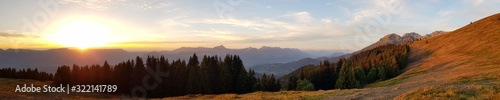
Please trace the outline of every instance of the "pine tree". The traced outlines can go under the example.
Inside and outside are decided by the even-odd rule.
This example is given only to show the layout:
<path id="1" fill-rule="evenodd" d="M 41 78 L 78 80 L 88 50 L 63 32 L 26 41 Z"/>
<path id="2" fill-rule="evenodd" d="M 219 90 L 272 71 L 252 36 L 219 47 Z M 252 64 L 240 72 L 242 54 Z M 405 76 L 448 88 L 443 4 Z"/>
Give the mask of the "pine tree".
<path id="1" fill-rule="evenodd" d="M 249 68 L 249 73 L 247 79 L 248 77 L 248 80 L 245 85 L 247 89 L 246 88 L 245 93 L 248 93 L 253 91 L 253 84 L 254 86 L 257 82 L 257 78 L 255 78 L 255 74 L 254 70 L 250 69 Z"/>
<path id="2" fill-rule="evenodd" d="M 245 83 L 250 80 L 248 78 L 248 73 L 245 69 L 242 61 L 239 56 L 235 55 L 237 56 L 234 56 L 234 61 L 233 59 L 235 65 L 234 65 L 235 67 L 233 68 L 237 68 L 234 70 L 237 71 L 235 75 L 237 75 L 236 81 L 235 84 L 236 88 L 235 86 L 236 93 L 241 93 L 239 94 L 246 93 L 246 89 L 250 88 L 252 86 L 247 86 Z"/>
<path id="3" fill-rule="evenodd" d="M 297 84 L 298 78 L 295 76 L 291 76 L 288 81 L 288 85 L 287 88 L 288 86 L 287 90 L 295 90 L 297 86 Z"/>
<path id="4" fill-rule="evenodd" d="M 70 77 L 71 79 L 70 72 L 70 68 L 67 66 L 60 66 L 62 67 L 58 67 L 58 68 L 55 75 L 56 79 L 55 81 L 54 79 L 54 83 L 57 84 L 69 84 L 70 82 Z M 26 71 L 21 71 L 24 72 Z"/>
<path id="5" fill-rule="evenodd" d="M 188 93 L 197 94 L 201 93 L 202 85 L 201 87 L 200 74 L 199 62 L 197 57 L 194 53 L 192 57 L 190 57 L 187 67 L 188 67 L 188 76 L 187 90 Z"/>
<path id="6" fill-rule="evenodd" d="M 208 75 L 211 85 L 209 88 L 212 90 L 209 90 L 213 93 L 223 93 L 225 89 L 226 91 L 227 89 L 223 86 L 226 81 L 224 80 L 225 78 L 224 74 L 225 75 L 227 75 L 227 70 L 225 70 L 224 62 L 216 55 L 215 56 L 209 57 L 208 69 L 209 67 Z"/>
<path id="7" fill-rule="evenodd" d="M 372 83 L 376 81 L 377 79 L 378 81 L 378 73 L 376 72 L 378 72 L 377 68 L 371 68 L 367 75 L 367 83 Z"/>
<path id="8" fill-rule="evenodd" d="M 80 83 L 80 78 L 79 80 L 80 76 L 81 73 L 80 72 L 80 67 L 78 65 L 74 64 L 72 68 L 71 75 L 71 83 L 72 85 L 76 85 Z"/>
<path id="9" fill-rule="evenodd" d="M 343 65 L 340 71 L 339 78 L 336 83 L 336 87 L 340 89 L 344 89 L 357 88 L 355 87 L 359 86 L 359 82 L 356 79 L 355 74 L 352 67 L 350 66 L 350 62 L 348 62 Z"/>
<path id="10" fill-rule="evenodd" d="M 361 87 L 363 85 L 367 84 L 366 80 L 367 80 L 365 72 L 360 68 L 355 68 L 355 74 L 356 78 L 359 82 L 359 85 L 361 85 L 356 87 Z"/>
<path id="11" fill-rule="evenodd" d="M 206 55 L 204 56 L 203 56 L 200 66 L 199 77 L 200 75 L 200 82 L 204 82 L 203 86 L 202 84 L 201 87 L 202 85 L 201 93 L 207 93 L 205 94 L 214 93 L 211 91 L 212 83 L 210 79 L 209 80 L 209 76 L 208 59 Z"/>
<path id="12" fill-rule="evenodd" d="M 281 89 L 281 85 L 282 87 L 280 80 L 278 79 L 276 83 L 275 89 L 276 91 L 280 91 Z"/>
<path id="13" fill-rule="evenodd" d="M 111 68 L 107 61 L 106 60 L 100 70 L 102 71 L 100 74 L 102 81 L 101 83 L 104 84 L 112 84 L 112 82 L 114 82 L 113 78 L 112 77 L 112 73 Z"/>
<path id="14" fill-rule="evenodd" d="M 266 85 L 267 89 L 266 87 L 267 90 L 265 91 L 274 91 L 272 92 L 277 91 L 280 89 L 276 90 L 277 88 L 276 80 L 273 73 L 272 75 L 271 73 L 271 76 L 269 80 L 267 81 L 268 83 L 267 87 Z"/>
<path id="15" fill-rule="evenodd" d="M 381 67 L 376 69 L 378 69 L 377 75 L 378 73 L 378 78 L 380 81 L 385 80 L 386 80 L 387 76 L 386 78 L 387 75 L 386 74 L 385 68 Z"/>
<path id="16" fill-rule="evenodd" d="M 133 68 L 132 77 L 132 81 L 129 81 L 132 83 L 128 86 L 131 86 L 131 90 L 132 89 L 136 86 L 142 86 L 143 79 L 145 76 L 146 75 L 145 70 L 145 66 L 143 62 L 142 58 L 141 58 L 137 56 L 135 62 L 135 64 Z M 147 95 L 137 95 L 137 97 L 147 97 Z"/>
<path id="17" fill-rule="evenodd" d="M 235 83 L 235 78 L 232 78 L 235 76 L 233 72 L 234 72 L 232 57 L 231 55 L 227 55 L 224 57 L 224 61 L 221 63 L 223 64 L 221 70 L 221 77 L 223 77 L 222 82 L 223 80 L 221 87 L 221 93 L 233 93 L 235 92 L 233 86 L 234 88 L 233 84 Z"/>

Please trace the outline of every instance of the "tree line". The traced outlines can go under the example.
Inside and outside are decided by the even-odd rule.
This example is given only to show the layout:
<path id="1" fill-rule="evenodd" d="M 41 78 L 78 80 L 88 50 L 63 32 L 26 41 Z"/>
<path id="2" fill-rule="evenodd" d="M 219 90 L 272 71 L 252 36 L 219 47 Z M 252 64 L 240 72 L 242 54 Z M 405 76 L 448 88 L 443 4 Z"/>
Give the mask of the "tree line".
<path id="1" fill-rule="evenodd" d="M 187 62 L 179 59 L 170 61 L 163 56 L 158 57 L 148 56 L 145 62 L 139 56 L 134 60 L 130 60 L 119 63 L 112 67 L 106 61 L 102 66 L 98 65 L 82 66 L 74 65 L 70 68 L 69 66 L 64 66 L 58 67 L 56 74 L 54 76 L 54 84 L 69 84 L 73 85 L 86 84 L 114 84 L 118 86 L 117 94 L 122 94 L 131 95 L 134 97 L 153 97 L 157 98 L 161 97 L 176 96 L 191 94 L 200 94 L 245 93 L 256 91 L 278 91 L 281 89 L 279 81 L 273 75 L 269 76 L 265 75 L 259 78 L 254 77 L 256 73 L 252 70 L 246 70 L 240 57 L 236 55 L 227 55 L 223 58 L 216 56 L 203 56 L 202 61 L 199 62 L 197 55 L 193 54 Z M 139 93 L 137 86 L 144 86 L 146 93 Z M 165 76 L 153 76 L 152 72 L 167 73 Z"/>
<path id="2" fill-rule="evenodd" d="M 341 89 L 345 89 L 356 88 L 364 86 L 364 85 L 392 78 L 400 74 L 400 69 L 402 69 L 406 66 L 408 62 L 409 50 L 410 49 L 408 45 L 395 45 L 391 44 L 387 45 L 381 46 L 368 50 L 362 51 L 352 56 L 347 59 L 343 58 L 336 62 L 323 61 L 318 65 L 311 68 L 307 68 L 301 69 L 299 74 L 288 77 L 287 90 L 305 90 L 297 88 L 298 83 L 304 80 L 308 80 L 313 86 L 314 90 Z"/>
<path id="3" fill-rule="evenodd" d="M 39 70 L 37 68 L 33 69 L 30 68 L 17 70 L 14 68 L 1 68 L 0 71 L 0 78 L 7 78 L 24 79 L 31 79 L 41 81 L 50 81 L 53 79 L 53 75 L 54 74 L 45 72 L 41 71 L 37 71 Z"/>
<path id="4" fill-rule="evenodd" d="M 118 90 L 114 93 L 119 94 L 131 95 L 134 97 L 152 97 L 157 98 L 173 96 L 178 96 L 190 94 L 211 94 L 234 93 L 242 94 L 257 91 L 277 91 L 281 90 L 281 82 L 272 75 L 264 75 L 260 77 L 255 77 L 255 72 L 251 69 L 247 71 L 244 67 L 242 61 L 238 55 L 226 55 L 223 59 L 217 55 L 211 56 L 203 56 L 201 62 L 195 53 L 187 61 L 179 59 L 170 61 L 163 56 L 157 57 L 149 56 L 144 60 L 138 56 L 133 60 L 129 60 L 121 62 L 115 65 L 110 65 L 106 60 L 102 66 L 98 64 L 81 66 L 77 65 L 68 66 L 64 65 L 59 67 L 54 75 L 45 72 L 41 72 L 36 69 L 27 69 L 17 70 L 13 68 L 4 68 L 0 69 L 0 77 L 10 78 L 33 79 L 43 81 L 48 81 L 53 80 L 55 84 L 86 85 L 118 85 Z M 346 59 L 342 58 L 335 62 L 323 61 L 318 65 L 309 68 L 301 69 L 299 75 L 293 75 L 287 79 L 286 90 L 310 90 L 345 89 L 362 87 L 367 84 L 392 78 L 400 74 L 400 69 L 402 69 L 408 64 L 409 45 L 391 45 L 380 46 L 369 50 L 359 52 Z M 158 75 L 154 73 L 166 73 L 166 75 Z M 137 88 L 142 86 L 144 91 Z"/>

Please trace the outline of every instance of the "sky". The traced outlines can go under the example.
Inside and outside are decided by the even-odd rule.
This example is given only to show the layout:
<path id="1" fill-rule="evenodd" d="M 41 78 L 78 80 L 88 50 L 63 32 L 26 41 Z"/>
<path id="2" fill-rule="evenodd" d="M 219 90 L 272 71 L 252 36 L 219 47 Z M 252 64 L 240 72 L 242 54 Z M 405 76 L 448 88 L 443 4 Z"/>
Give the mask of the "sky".
<path id="1" fill-rule="evenodd" d="M 297 48 L 303 50 L 328 50 L 355 51 L 374 43 L 386 34 L 395 33 L 401 35 L 405 33 L 414 32 L 424 35 L 436 31 L 452 31 L 469 23 L 499 12 L 500 8 L 500 1 L 496 0 L 313 0 L 178 0 L 11 0 L 7 1 L 0 1 L 0 49 L 13 48 L 22 49 L 79 48 L 83 49 L 92 48 L 120 48 L 130 51 L 143 51 L 170 50 L 182 47 L 211 47 L 222 45 L 228 48 L 240 48 L 270 46 L 289 48 Z"/>

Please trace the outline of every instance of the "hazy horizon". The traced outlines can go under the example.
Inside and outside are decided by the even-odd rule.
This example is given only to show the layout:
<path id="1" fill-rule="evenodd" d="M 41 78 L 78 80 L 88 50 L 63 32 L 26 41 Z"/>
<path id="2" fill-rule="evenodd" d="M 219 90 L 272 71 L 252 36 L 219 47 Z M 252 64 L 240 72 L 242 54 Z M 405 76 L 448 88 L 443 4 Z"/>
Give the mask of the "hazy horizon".
<path id="1" fill-rule="evenodd" d="M 143 52 L 162 51 L 171 51 L 185 47 L 192 48 L 213 48 L 221 45 L 216 45 L 212 46 L 196 46 L 190 47 L 186 46 L 173 48 L 156 48 L 140 49 L 142 48 L 132 49 L 128 48 L 128 49 L 120 48 L 98 47 L 92 48 L 88 48 L 85 50 L 100 49 L 121 49 L 130 52 Z M 358 50 L 350 51 L 352 50 L 347 50 L 327 49 L 302 49 L 287 47 L 280 47 L 278 48 L 287 49 L 297 49 L 307 53 L 308 52 L 324 52 L 337 53 L 335 52 L 350 53 Z M 0 48 L 1 50 L 18 49 L 39 50 L 43 50 L 60 49 L 81 50 L 77 47 L 55 47 L 53 48 Z M 228 47 L 224 45 L 223 46 L 227 49 L 241 49 L 254 48 L 259 49 L 263 47 L 279 47 L 277 46 L 268 46 L 250 47 L 246 47 L 238 48 Z"/>

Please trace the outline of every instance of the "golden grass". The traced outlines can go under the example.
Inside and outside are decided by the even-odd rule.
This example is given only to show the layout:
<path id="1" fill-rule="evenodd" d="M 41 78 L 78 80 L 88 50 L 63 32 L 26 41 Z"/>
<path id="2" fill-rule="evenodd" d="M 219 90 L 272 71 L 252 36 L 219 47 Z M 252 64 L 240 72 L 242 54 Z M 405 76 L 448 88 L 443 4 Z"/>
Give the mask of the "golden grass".
<path id="1" fill-rule="evenodd" d="M 244 94 L 229 94 L 207 95 L 190 95 L 175 97 L 164 98 L 162 99 L 169 100 L 177 100 L 181 99 L 198 100 L 208 100 L 206 99 L 215 100 L 228 100 L 232 99 L 247 100 L 267 100 L 271 99 L 273 100 L 277 99 L 282 100 L 297 99 L 314 100 L 323 99 L 330 96 L 343 96 L 352 94 L 356 92 L 358 90 L 340 90 L 336 89 L 338 90 L 333 90 L 305 91 L 290 91 L 268 92 L 256 92 Z"/>
<path id="2" fill-rule="evenodd" d="M 401 83 L 407 80 L 408 78 L 413 77 L 427 73 L 426 71 L 421 71 L 423 72 L 418 72 L 409 74 L 401 75 L 400 77 L 396 77 L 388 80 L 376 82 L 371 84 L 369 84 L 363 87 L 365 88 L 369 88 L 382 87 L 386 87 L 396 85 Z"/>
<path id="3" fill-rule="evenodd" d="M 411 92 L 401 98 L 408 99 L 418 100 L 439 99 L 485 99 L 498 100 L 500 95 L 500 85 L 499 81 L 500 81 L 498 78 L 486 77 L 464 77 L 452 82 L 437 86 L 431 86 Z"/>
<path id="4" fill-rule="evenodd" d="M 429 75 L 426 75 L 418 80 L 412 80 L 415 82 L 429 80 L 436 81 L 437 85 L 431 85 L 424 88 L 416 88 L 396 98 L 398 99 L 499 99 L 499 85 L 500 80 L 496 79 L 500 76 L 500 55 L 500 48 L 500 23 L 500 14 L 497 14 L 478 21 L 449 33 L 440 36 L 417 42 L 411 45 L 411 57 L 414 63 L 410 64 L 413 68 L 407 69 L 409 73 L 419 71 L 430 71 Z M 431 52 L 430 56 L 425 54 Z"/>

